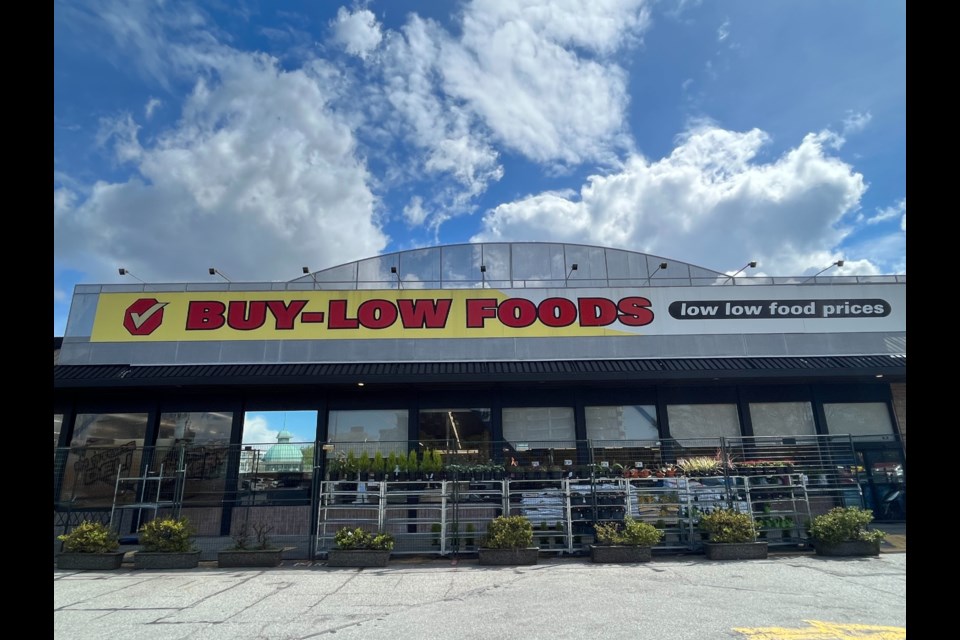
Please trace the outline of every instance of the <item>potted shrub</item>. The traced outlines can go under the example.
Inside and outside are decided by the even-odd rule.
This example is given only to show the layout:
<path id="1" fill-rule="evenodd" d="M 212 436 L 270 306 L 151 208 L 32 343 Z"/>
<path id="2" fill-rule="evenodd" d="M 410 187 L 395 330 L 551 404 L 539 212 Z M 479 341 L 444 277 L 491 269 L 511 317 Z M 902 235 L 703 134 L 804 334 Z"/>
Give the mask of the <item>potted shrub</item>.
<path id="1" fill-rule="evenodd" d="M 486 536 L 481 547 L 478 549 L 480 565 L 532 565 L 537 563 L 539 547 L 532 546 L 533 538 L 533 528 L 531 523 L 525 516 L 498 516 L 489 523 Z"/>
<path id="2" fill-rule="evenodd" d="M 275 567 L 281 564 L 282 547 L 274 547 L 270 544 L 269 535 L 273 527 L 261 522 L 254 524 L 253 528 L 256 539 L 256 544 L 252 547 L 247 522 L 245 521 L 233 536 L 234 548 L 218 551 L 218 566 L 222 568 L 251 567 Z"/>
<path id="3" fill-rule="evenodd" d="M 366 531 L 359 527 L 354 528 L 344 527 L 335 532 L 334 540 L 336 547 L 328 551 L 327 567 L 382 567 L 387 566 L 391 551 L 394 546 L 394 539 L 389 533 L 381 532 L 374 534 Z"/>
<path id="4" fill-rule="evenodd" d="M 885 532 L 878 530 L 869 530 L 868 526 L 873 519 L 873 512 L 856 507 L 835 507 L 827 513 L 813 518 L 810 531 L 814 546 L 817 554 L 827 556 L 874 556 L 879 555 L 880 542 L 885 538 Z"/>
<path id="5" fill-rule="evenodd" d="M 600 523 L 595 524 L 595 537 L 597 544 L 591 545 L 591 560 L 596 563 L 613 563 L 646 562 L 652 560 L 652 546 L 658 544 L 664 533 L 652 525 L 634 519 L 629 515 L 624 518 L 622 527 L 618 522 Z"/>
<path id="6" fill-rule="evenodd" d="M 371 465 L 371 469 L 375 481 L 381 481 L 384 479 L 384 475 L 386 468 L 386 461 L 381 452 L 377 450 L 373 458 Z"/>
<path id="7" fill-rule="evenodd" d="M 67 570 L 107 570 L 120 568 L 125 553 L 118 551 L 119 543 L 117 535 L 102 523 L 93 521 L 83 521 L 67 533 L 57 537 L 63 544 L 63 550 L 57 557 L 57 568 Z"/>
<path id="8" fill-rule="evenodd" d="M 756 541 L 757 535 L 753 520 L 749 514 L 741 513 L 731 509 L 717 509 L 700 517 L 700 527 L 708 541 L 704 543 L 706 557 L 713 560 L 742 559 L 762 559 L 768 556 L 768 543 L 764 541 Z"/>
<path id="9" fill-rule="evenodd" d="M 142 549 L 134 553 L 134 567 L 138 569 L 171 569 L 194 568 L 198 566 L 200 551 L 194 550 L 191 541 L 193 531 L 187 519 L 167 517 L 154 519 L 142 526 L 139 532 L 139 541 Z"/>

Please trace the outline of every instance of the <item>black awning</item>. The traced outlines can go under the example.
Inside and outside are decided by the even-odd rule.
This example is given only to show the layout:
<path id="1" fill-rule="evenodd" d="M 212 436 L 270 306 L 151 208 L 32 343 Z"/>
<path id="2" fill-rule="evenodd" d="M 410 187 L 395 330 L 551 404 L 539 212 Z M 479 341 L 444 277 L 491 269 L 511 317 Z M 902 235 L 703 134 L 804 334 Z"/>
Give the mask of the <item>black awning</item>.
<path id="1" fill-rule="evenodd" d="M 397 384 L 447 382 L 599 381 L 645 380 L 650 381 L 724 379 L 732 380 L 799 377 L 808 378 L 856 378 L 880 376 L 902 378 L 906 377 L 906 355 L 874 355 L 870 356 L 760 357 L 601 360 L 385 363 L 230 364 L 137 366 L 129 365 L 54 365 L 54 388 L 84 388 L 180 386 L 184 385 L 225 386 L 381 383 Z"/>

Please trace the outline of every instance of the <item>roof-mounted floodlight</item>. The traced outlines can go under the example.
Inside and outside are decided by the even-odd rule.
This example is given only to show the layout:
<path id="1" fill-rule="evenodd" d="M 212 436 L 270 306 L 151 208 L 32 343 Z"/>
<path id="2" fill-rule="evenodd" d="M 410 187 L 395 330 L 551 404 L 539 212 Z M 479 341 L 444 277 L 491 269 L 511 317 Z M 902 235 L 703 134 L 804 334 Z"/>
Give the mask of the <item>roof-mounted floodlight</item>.
<path id="1" fill-rule="evenodd" d="M 744 271 L 745 269 L 750 268 L 756 268 L 757 264 L 757 261 L 750 261 L 745 265 L 729 277 L 726 282 L 728 282 L 734 278 L 740 273 Z"/>
<path id="2" fill-rule="evenodd" d="M 648 285 L 649 285 L 653 276 L 654 275 L 661 270 L 664 270 L 668 268 L 668 263 L 664 261 L 660 263 L 655 271 L 648 276 Z"/>
<path id="3" fill-rule="evenodd" d="M 390 270 L 392 274 L 396 276 L 398 284 L 398 289 L 402 289 L 402 279 L 400 275 L 396 266 L 391 266 Z"/>
<path id="4" fill-rule="evenodd" d="M 839 267 L 843 267 L 845 261 L 841 259 L 834 262 L 815 274 L 804 281 L 800 284 L 805 284 L 805 283 L 815 279 L 818 276 L 831 268 L 835 266 Z"/>
<path id="5" fill-rule="evenodd" d="M 218 275 L 228 282 L 232 282 L 226 275 L 214 267 L 210 267 L 207 272 L 211 275 Z"/>
<path id="6" fill-rule="evenodd" d="M 124 276 L 129 276 L 145 284 L 143 280 L 133 274 L 124 268 L 119 268 L 118 271 L 119 275 Z"/>

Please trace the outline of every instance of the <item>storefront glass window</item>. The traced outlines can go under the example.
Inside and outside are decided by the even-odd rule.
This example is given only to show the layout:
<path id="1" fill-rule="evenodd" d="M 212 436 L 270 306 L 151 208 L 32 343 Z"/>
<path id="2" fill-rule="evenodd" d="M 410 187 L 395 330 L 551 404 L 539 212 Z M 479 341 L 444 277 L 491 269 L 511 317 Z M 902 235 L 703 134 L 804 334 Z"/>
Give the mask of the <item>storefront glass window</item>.
<path id="1" fill-rule="evenodd" d="M 503 434 L 508 446 L 504 452 L 508 462 L 512 459 L 520 466 L 533 465 L 563 465 L 564 460 L 575 458 L 575 421 L 573 407 L 537 407 L 535 408 L 505 408 L 502 412 Z"/>
<path id="2" fill-rule="evenodd" d="M 750 403 L 749 407 L 754 436 L 811 435 L 816 433 L 812 408 L 810 402 L 778 402 L 776 403 Z"/>
<path id="3" fill-rule="evenodd" d="M 893 438 L 893 426 L 891 422 L 887 405 L 883 403 L 829 403 L 823 405 L 827 422 L 827 428 L 830 434 L 849 434 L 864 439 L 888 440 Z"/>
<path id="4" fill-rule="evenodd" d="M 329 411 L 328 441 L 335 444 L 335 451 L 328 453 L 328 458 L 341 451 L 346 452 L 352 449 L 356 455 L 364 451 L 372 458 L 378 449 L 384 457 L 391 452 L 406 454 L 408 449 L 408 410 L 341 410 Z"/>
<path id="5" fill-rule="evenodd" d="M 174 470 L 182 463 L 185 470 L 183 500 L 186 504 L 209 502 L 219 503 L 224 489 L 233 416 L 232 412 L 170 412 L 161 414 L 158 435 L 155 462 L 151 467 L 158 468 L 162 463 L 165 475 Z"/>
<path id="6" fill-rule="evenodd" d="M 604 441 L 645 440 L 655 441 L 659 439 L 659 433 L 657 423 L 655 405 L 625 405 L 623 406 L 589 406 L 585 408 L 587 438 L 595 442 Z"/>
<path id="7" fill-rule="evenodd" d="M 249 411 L 244 415 L 243 446 L 240 452 L 238 495 L 240 504 L 262 504 L 293 505 L 309 503 L 312 480 L 317 418 L 317 411 Z"/>
<path id="8" fill-rule="evenodd" d="M 741 433 L 737 408 L 735 404 L 674 404 L 667 407 L 667 412 L 671 436 L 682 446 L 688 446 L 683 440 L 690 440 L 689 446 L 702 446 L 706 443 L 691 442 L 697 439 L 705 439 L 716 440 L 722 437 L 739 437 Z"/>
<path id="9" fill-rule="evenodd" d="M 61 487 L 60 498 L 61 503 L 72 503 L 75 507 L 108 507 L 112 505 L 118 470 L 123 477 L 139 476 L 142 450 L 148 418 L 146 413 L 119 413 L 115 414 L 79 414 L 76 418 L 73 437 Z"/>
<path id="10" fill-rule="evenodd" d="M 660 466 L 660 441 L 655 405 L 625 405 L 621 406 L 585 406 L 586 430 L 587 436 L 594 451 L 594 457 L 599 463 L 620 464 L 626 469 Z"/>
<path id="11" fill-rule="evenodd" d="M 454 463 L 463 464 L 471 461 L 486 462 L 491 458 L 491 416 L 489 408 L 452 408 L 448 409 L 422 409 L 419 413 L 419 441 L 425 448 L 442 450 L 445 464 Z"/>

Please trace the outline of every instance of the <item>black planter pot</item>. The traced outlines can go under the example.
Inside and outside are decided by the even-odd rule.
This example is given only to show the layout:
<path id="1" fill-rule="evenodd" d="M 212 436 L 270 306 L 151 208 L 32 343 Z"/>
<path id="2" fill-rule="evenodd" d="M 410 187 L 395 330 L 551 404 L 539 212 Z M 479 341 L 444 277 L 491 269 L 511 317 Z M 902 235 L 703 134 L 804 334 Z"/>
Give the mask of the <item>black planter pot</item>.
<path id="1" fill-rule="evenodd" d="M 867 556 L 878 556 L 880 552 L 880 543 L 867 541 L 844 541 L 846 542 L 834 543 L 814 542 L 816 554 L 821 556 L 842 557 Z"/>
<path id="2" fill-rule="evenodd" d="M 282 549 L 272 549 L 236 550 L 225 550 L 218 552 L 218 566 L 222 568 L 267 567 L 275 567 L 281 564 Z"/>
<path id="3" fill-rule="evenodd" d="M 391 552 L 390 550 L 377 550 L 355 549 L 351 550 L 337 549 L 331 549 L 328 553 L 327 567 L 383 567 L 387 566 Z"/>
<path id="4" fill-rule="evenodd" d="M 188 552 L 148 552 L 138 551 L 133 554 L 134 562 L 134 568 L 139 569 L 180 569 L 197 568 L 201 552 L 199 550 Z"/>
<path id="5" fill-rule="evenodd" d="M 57 555 L 57 568 L 63 570 L 113 570 L 120 569 L 125 552 L 91 553 L 79 553 L 65 552 Z"/>
<path id="6" fill-rule="evenodd" d="M 652 549 L 648 546 L 595 545 L 591 545 L 591 561 L 595 563 L 628 563 L 649 562 L 652 558 Z"/>
<path id="7" fill-rule="evenodd" d="M 703 545 L 707 559 L 714 560 L 732 560 L 765 559 L 768 557 L 768 543 L 764 541 L 760 542 L 736 543 L 713 543 L 705 542 Z"/>
<path id="8" fill-rule="evenodd" d="M 520 549 L 500 549 L 482 548 L 478 549 L 479 565 L 511 566 L 516 565 L 536 565 L 538 559 L 539 547 L 528 547 Z"/>

